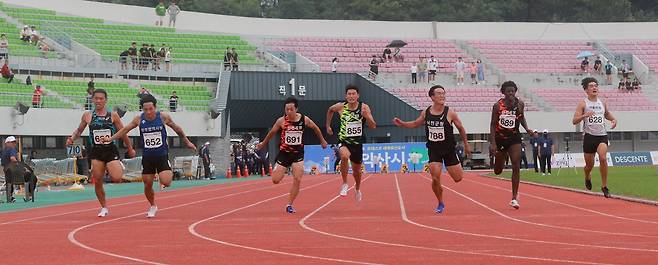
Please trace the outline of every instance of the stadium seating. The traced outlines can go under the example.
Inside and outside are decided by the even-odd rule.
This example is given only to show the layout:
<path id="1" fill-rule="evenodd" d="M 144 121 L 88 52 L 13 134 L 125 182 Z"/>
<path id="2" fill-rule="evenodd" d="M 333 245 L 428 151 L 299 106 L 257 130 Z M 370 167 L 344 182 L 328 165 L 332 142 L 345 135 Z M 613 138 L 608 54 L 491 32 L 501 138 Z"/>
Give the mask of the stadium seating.
<path id="1" fill-rule="evenodd" d="M 448 92 L 446 98 L 446 105 L 452 107 L 456 110 L 462 112 L 490 112 L 494 103 L 503 96 L 497 87 L 456 87 L 454 88 L 447 88 Z M 431 105 L 431 100 L 427 95 L 427 88 L 393 88 L 390 92 L 397 95 L 412 106 L 420 110 L 425 108 Z M 533 102 L 517 94 L 526 103 L 526 111 L 538 111 L 539 109 Z"/>
<path id="2" fill-rule="evenodd" d="M 153 94 L 157 95 L 168 102 L 169 97 L 172 91 L 176 91 L 177 96 L 179 97 L 178 102 L 182 106 L 188 111 L 204 111 L 208 110 L 210 101 L 214 98 L 206 86 L 169 85 L 141 84 Z M 163 109 L 167 109 L 168 103 L 158 105 Z"/>
<path id="3" fill-rule="evenodd" d="M 582 51 L 589 51 L 594 53 L 594 49 L 584 41 L 491 41 L 475 40 L 467 42 L 472 46 L 478 49 L 482 55 L 506 72 L 515 73 L 580 73 L 580 60 L 575 57 Z"/>
<path id="4" fill-rule="evenodd" d="M 7 84 L 9 83 L 0 82 L 0 106 L 13 106 L 19 101 L 26 105 L 31 106 L 32 98 L 34 87 L 29 85 L 15 83 Z M 58 97 L 50 95 L 46 91 L 46 93 L 42 98 L 42 108 L 72 108 L 73 104 L 60 100 Z"/>
<path id="5" fill-rule="evenodd" d="M 658 111 L 658 106 L 647 98 L 641 91 L 631 93 L 621 92 L 616 89 L 605 89 L 599 88 L 599 95 L 601 99 L 607 101 L 608 107 L 613 111 Z M 557 88 L 532 88 L 531 91 L 545 100 L 549 104 L 554 107 L 556 111 L 574 111 L 579 101 L 583 100 L 586 97 L 582 90 L 577 89 Z"/>
<path id="6" fill-rule="evenodd" d="M 100 19 L 58 15 L 53 11 L 30 8 L 13 8 L 0 5 L 0 10 L 17 19 L 22 23 L 29 25 L 35 25 L 43 35 L 53 34 L 52 38 L 71 37 L 75 40 L 97 51 L 106 59 L 117 59 L 120 53 L 127 49 L 133 41 L 138 43 L 138 50 L 143 43 L 154 44 L 158 50 L 164 44 L 172 47 L 172 63 L 211 63 L 216 64 L 223 60 L 223 55 L 227 47 L 235 48 L 240 57 L 241 64 L 257 64 L 258 62 L 254 56 L 255 47 L 249 44 L 238 36 L 224 35 L 191 34 L 179 33 L 171 28 L 110 24 L 106 24 Z"/>
<path id="7" fill-rule="evenodd" d="M 21 56 L 36 57 L 40 57 L 44 56 L 37 46 L 26 43 L 20 40 L 20 33 L 21 29 L 17 28 L 16 25 L 9 23 L 4 19 L 0 17 L 0 33 L 7 35 L 8 42 L 9 56 Z M 47 53 L 48 58 L 51 58 L 55 56 L 53 53 Z"/>
<path id="8" fill-rule="evenodd" d="M 658 41 L 654 40 L 628 40 L 620 41 L 606 41 L 607 47 L 613 51 L 617 53 L 630 53 L 634 54 L 640 58 L 647 66 L 654 71 L 657 71 L 658 67 Z"/>
<path id="9" fill-rule="evenodd" d="M 306 37 L 304 38 L 292 38 L 266 41 L 265 45 L 274 51 L 291 51 L 298 52 L 318 64 L 323 72 L 331 72 L 331 63 L 334 56 L 339 59 L 337 72 L 366 72 L 369 68 L 369 63 L 373 55 L 382 56 L 384 49 L 392 41 L 388 39 L 366 39 L 344 38 L 326 38 Z M 463 57 L 468 62 L 472 61 L 464 52 L 456 47 L 454 43 L 444 40 L 422 39 L 405 40 L 408 44 L 400 50 L 405 59 L 404 63 L 396 62 L 380 63 L 379 72 L 394 72 L 409 73 L 412 62 L 418 62 L 420 57 L 429 57 L 433 55 L 439 63 L 439 72 L 454 72 L 454 63 L 458 57 Z"/>

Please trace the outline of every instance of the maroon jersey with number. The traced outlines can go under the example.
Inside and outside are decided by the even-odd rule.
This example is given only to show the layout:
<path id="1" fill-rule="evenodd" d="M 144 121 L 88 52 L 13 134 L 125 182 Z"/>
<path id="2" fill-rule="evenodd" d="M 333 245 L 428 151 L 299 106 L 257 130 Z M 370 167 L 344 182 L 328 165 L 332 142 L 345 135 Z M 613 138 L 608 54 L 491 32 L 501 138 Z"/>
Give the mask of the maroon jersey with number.
<path id="1" fill-rule="evenodd" d="M 284 120 L 283 129 L 280 135 L 280 143 L 279 150 L 289 153 L 298 154 L 304 152 L 303 139 L 303 133 L 305 126 L 305 119 L 304 115 L 300 114 L 300 119 L 297 121 L 293 121 L 289 120 L 288 116 L 284 116 Z"/>

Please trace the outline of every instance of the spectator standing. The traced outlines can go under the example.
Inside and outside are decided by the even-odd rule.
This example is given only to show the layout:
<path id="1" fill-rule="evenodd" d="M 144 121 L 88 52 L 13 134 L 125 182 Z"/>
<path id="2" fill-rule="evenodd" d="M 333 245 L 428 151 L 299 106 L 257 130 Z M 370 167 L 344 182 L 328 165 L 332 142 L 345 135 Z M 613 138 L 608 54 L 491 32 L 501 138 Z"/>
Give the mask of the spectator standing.
<path id="1" fill-rule="evenodd" d="M 533 162 L 535 173 L 539 173 L 539 135 L 537 130 L 533 130 L 531 134 L 530 143 L 530 145 L 532 149 Z"/>
<path id="2" fill-rule="evenodd" d="M 471 62 L 470 67 L 469 65 L 469 69 L 471 80 L 471 84 L 477 84 L 477 67 L 475 62 Z"/>
<path id="3" fill-rule="evenodd" d="M 31 39 L 31 31 L 28 25 L 25 25 L 21 31 L 20 34 L 21 40 L 26 43 L 29 43 Z"/>
<path id="4" fill-rule="evenodd" d="M 608 60 L 605 66 L 604 67 L 606 76 L 606 80 L 608 85 L 612 85 L 612 74 L 613 66 L 609 60 Z"/>
<path id="5" fill-rule="evenodd" d="M 596 73 L 601 74 L 602 70 L 602 62 L 599 55 L 597 58 L 594 63 L 594 67 L 593 68 Z"/>
<path id="6" fill-rule="evenodd" d="M 169 14 L 169 27 L 173 27 L 172 26 L 175 28 L 176 24 L 176 20 L 177 16 L 181 11 L 181 9 L 177 6 L 175 1 L 172 1 L 167 9 L 167 13 Z"/>
<path id="7" fill-rule="evenodd" d="M 10 83 L 13 81 L 14 75 L 14 74 L 10 68 L 9 69 L 8 61 L 6 58 L 2 67 L 0 70 L 0 75 L 1 73 L 2 77 L 8 79 L 8 83 Z"/>
<path id="8" fill-rule="evenodd" d="M 230 71 L 232 67 L 232 61 L 233 61 L 232 57 L 233 55 L 228 47 L 227 46 L 226 51 L 223 59 L 224 61 L 224 69 L 225 71 L 228 70 Z"/>
<path id="9" fill-rule="evenodd" d="M 95 89 L 94 77 L 92 76 L 90 79 L 89 83 L 88 81 L 88 90 L 91 89 L 91 90 Z"/>
<path id="10" fill-rule="evenodd" d="M 338 166 L 340 162 L 340 145 L 338 144 L 333 144 L 332 143 L 331 148 L 333 152 L 334 159 L 333 168 L 332 172 L 337 173 L 338 171 Z"/>
<path id="11" fill-rule="evenodd" d="M 160 0 L 158 5 L 155 8 L 155 12 L 158 18 L 156 21 L 155 25 L 158 26 L 163 26 L 164 17 L 165 17 L 167 10 L 167 9 L 164 3 L 164 0 Z"/>
<path id="12" fill-rule="evenodd" d="M 378 75 L 378 61 L 375 55 L 373 55 L 371 60 L 369 64 L 370 69 L 369 76 L 372 80 L 375 80 L 377 75 Z"/>
<path id="13" fill-rule="evenodd" d="M 13 177 L 9 176 L 8 175 L 9 168 L 16 165 L 20 159 L 18 152 L 16 148 L 16 138 L 13 136 L 8 136 L 4 142 L 4 146 L 0 160 L 0 164 L 2 165 L 3 169 L 3 173 L 5 177 L 5 189 L 7 202 L 15 202 L 15 198 L 13 196 Z"/>
<path id="14" fill-rule="evenodd" d="M 137 59 L 138 55 L 137 50 L 137 46 L 136 42 L 132 42 L 130 47 L 127 49 L 129 57 L 130 55 L 132 65 L 132 69 L 135 70 L 137 64 L 137 69 L 139 69 L 138 61 Z"/>
<path id="15" fill-rule="evenodd" d="M 148 67 L 148 62 L 150 57 L 148 44 L 144 43 L 143 42 L 142 46 L 139 51 L 139 57 L 140 55 L 139 62 L 139 69 L 142 70 L 146 70 Z"/>
<path id="16" fill-rule="evenodd" d="M 202 161 L 204 169 L 204 178 L 207 179 L 213 179 L 215 178 L 211 176 L 210 169 L 210 159 L 209 155 L 210 155 L 209 151 L 209 147 L 210 143 L 209 142 L 205 142 L 203 146 L 199 151 L 199 155 L 202 159 Z"/>
<path id="17" fill-rule="evenodd" d="M 523 138 L 521 138 L 521 162 L 525 169 L 528 169 L 528 162 L 526 154 L 526 145 Z"/>
<path id="18" fill-rule="evenodd" d="M 128 50 L 124 50 L 119 56 L 119 61 L 121 68 L 121 70 L 127 70 L 127 59 L 129 56 L 129 52 Z"/>
<path id="19" fill-rule="evenodd" d="M 9 45 L 8 40 L 5 34 L 1 34 L 0 37 L 0 59 L 8 59 L 8 53 L 9 55 L 8 46 Z"/>
<path id="20" fill-rule="evenodd" d="M 546 175 L 546 168 L 549 176 L 551 174 L 551 159 L 554 153 L 554 149 L 552 137 L 551 139 L 548 134 L 548 130 L 544 129 L 542 137 L 539 139 L 540 149 L 540 163 L 542 175 Z"/>
<path id="21" fill-rule="evenodd" d="M 43 98 L 43 87 L 42 89 L 41 85 L 38 85 L 34 88 L 34 92 L 32 92 L 32 107 L 35 108 L 41 108 L 41 106 Z"/>
<path id="22" fill-rule="evenodd" d="M 171 62 L 172 58 L 171 53 L 171 47 L 168 47 L 166 50 L 164 57 L 165 65 L 165 69 L 168 73 L 171 69 Z"/>
<path id="23" fill-rule="evenodd" d="M 585 73 L 589 74 L 589 61 L 588 57 L 584 57 L 583 61 L 581 61 L 581 65 L 580 66 L 583 73 Z"/>
<path id="24" fill-rule="evenodd" d="M 428 67 L 428 82 L 437 80 L 436 79 L 436 76 L 438 67 L 438 63 L 432 54 L 430 61 L 429 59 L 427 69 Z"/>
<path id="25" fill-rule="evenodd" d="M 628 79 L 629 75 L 630 68 L 626 60 L 622 60 L 622 75 L 624 82 Z"/>
<path id="26" fill-rule="evenodd" d="M 418 68 L 416 62 L 412 63 L 412 64 L 410 68 L 411 74 L 411 82 L 412 84 L 416 84 L 417 82 L 417 76 Z"/>
<path id="27" fill-rule="evenodd" d="M 464 83 L 464 71 L 466 66 L 462 58 L 463 57 L 458 57 L 458 59 L 457 61 L 454 65 L 456 72 L 457 85 L 463 85 Z"/>
<path id="28" fill-rule="evenodd" d="M 94 88 L 92 87 L 88 87 L 87 92 L 85 104 L 85 110 L 92 110 L 93 102 L 92 100 L 93 96 Z"/>
<path id="29" fill-rule="evenodd" d="M 419 79 L 421 83 L 426 82 L 427 72 L 427 63 L 425 58 L 420 58 L 420 61 L 418 65 L 418 79 Z"/>
<path id="30" fill-rule="evenodd" d="M 238 71 L 239 69 L 239 58 L 238 54 L 235 50 L 235 48 L 232 48 L 232 52 L 231 50 L 232 56 L 232 71 Z"/>
<path id="31" fill-rule="evenodd" d="M 479 58 L 476 62 L 477 68 L 477 83 L 480 84 L 485 84 L 484 67 L 484 65 L 480 59 Z"/>
<path id="32" fill-rule="evenodd" d="M 42 104 L 42 97 L 44 93 L 43 88 L 39 85 L 37 84 L 33 92 L 32 100 L 32 104 L 33 108 L 41 108 Z"/>
<path id="33" fill-rule="evenodd" d="M 142 103 L 143 97 L 150 94 L 150 93 L 145 87 L 141 87 L 139 92 L 138 92 L 137 96 L 139 99 L 140 112 L 142 109 Z"/>
<path id="34" fill-rule="evenodd" d="M 338 62 L 338 58 L 335 57 L 332 59 L 331 70 L 334 74 L 335 73 L 337 72 Z"/>
<path id="35" fill-rule="evenodd" d="M 178 96 L 176 95 L 176 91 L 172 91 L 172 93 L 170 97 L 169 102 L 170 111 L 172 112 L 176 112 L 177 108 L 178 100 Z"/>
<path id="36" fill-rule="evenodd" d="M 148 52 L 149 56 L 149 60 L 151 63 L 153 72 L 154 71 L 156 71 L 160 69 L 159 67 L 159 63 L 158 54 L 155 48 L 155 46 L 156 45 L 152 44 L 151 45 Z"/>

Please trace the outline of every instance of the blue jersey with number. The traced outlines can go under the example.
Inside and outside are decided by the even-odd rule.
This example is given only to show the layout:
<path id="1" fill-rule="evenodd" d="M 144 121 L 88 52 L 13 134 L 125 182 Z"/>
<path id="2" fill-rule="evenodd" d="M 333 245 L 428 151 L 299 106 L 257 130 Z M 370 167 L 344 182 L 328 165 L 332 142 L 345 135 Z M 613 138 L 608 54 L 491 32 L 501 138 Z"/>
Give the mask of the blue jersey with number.
<path id="1" fill-rule="evenodd" d="M 143 157 L 168 156 L 167 134 L 166 129 L 163 122 L 161 118 L 160 112 L 158 111 L 154 120 L 147 120 L 142 112 L 139 126 L 140 132 L 140 136 L 142 140 L 143 146 Z"/>

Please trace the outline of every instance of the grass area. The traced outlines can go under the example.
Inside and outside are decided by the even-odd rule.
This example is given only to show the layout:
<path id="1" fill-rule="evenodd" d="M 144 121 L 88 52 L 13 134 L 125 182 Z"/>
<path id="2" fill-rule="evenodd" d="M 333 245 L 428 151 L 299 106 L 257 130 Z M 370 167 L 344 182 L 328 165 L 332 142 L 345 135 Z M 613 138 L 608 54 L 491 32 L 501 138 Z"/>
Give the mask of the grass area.
<path id="1" fill-rule="evenodd" d="M 35 196 L 35 202 L 23 202 L 23 196 L 21 195 L 16 197 L 17 203 L 0 203 L 0 212 L 11 211 L 30 208 L 35 208 L 47 206 L 81 201 L 96 200 L 93 185 L 85 185 L 85 190 L 81 191 L 70 191 L 65 189 L 68 187 L 55 187 L 49 191 L 41 186 Z M 173 190 L 177 189 L 218 184 L 238 182 L 249 180 L 260 179 L 260 176 L 253 176 L 248 178 L 235 178 L 231 179 L 219 178 L 215 180 L 185 180 L 175 181 L 168 190 Z M 113 198 L 143 193 L 143 184 L 139 182 L 137 183 L 105 184 L 106 195 L 108 199 Z M 159 189 L 156 182 L 153 189 L 159 194 Z M 2 193 L 2 202 L 6 199 Z M 147 203 L 145 199 L 143 203 Z M 108 204 L 111 206 L 111 202 Z"/>
<path id="2" fill-rule="evenodd" d="M 608 187 L 613 195 L 620 195 L 658 201 L 658 169 L 653 166 L 638 166 L 636 167 L 609 167 L 608 182 Z M 521 170 L 521 180 L 571 188 L 585 190 L 584 179 L 584 171 L 579 167 L 575 173 L 572 167 L 568 169 L 562 169 L 557 177 L 557 169 L 552 170 L 553 174 L 550 176 L 544 176 L 531 170 L 525 171 Z M 598 166 L 592 172 L 592 177 L 593 191 L 600 191 L 601 185 L 601 179 Z M 511 172 L 505 171 L 501 176 L 507 178 L 511 178 Z"/>

